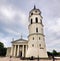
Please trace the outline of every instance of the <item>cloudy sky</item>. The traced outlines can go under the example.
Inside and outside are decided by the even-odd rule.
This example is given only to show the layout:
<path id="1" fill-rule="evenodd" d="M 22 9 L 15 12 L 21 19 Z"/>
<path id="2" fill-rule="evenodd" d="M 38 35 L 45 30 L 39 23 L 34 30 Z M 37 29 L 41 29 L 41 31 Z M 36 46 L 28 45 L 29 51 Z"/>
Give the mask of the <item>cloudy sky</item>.
<path id="1" fill-rule="evenodd" d="M 20 38 L 21 34 L 23 35 L 23 38 L 27 39 L 28 33 L 28 20 L 29 12 L 32 8 L 33 10 L 34 5 L 36 5 L 36 7 L 40 9 L 42 13 L 43 18 L 42 22 L 43 20 L 44 27 L 44 31 L 45 37 L 46 47 L 48 48 L 45 48 L 49 51 L 52 51 L 54 49 L 58 51 L 60 51 L 60 0 L 0 0 L 0 42 L 3 42 L 5 46 L 6 47 L 7 47 L 11 46 L 11 42 L 14 37 L 15 40 Z"/>

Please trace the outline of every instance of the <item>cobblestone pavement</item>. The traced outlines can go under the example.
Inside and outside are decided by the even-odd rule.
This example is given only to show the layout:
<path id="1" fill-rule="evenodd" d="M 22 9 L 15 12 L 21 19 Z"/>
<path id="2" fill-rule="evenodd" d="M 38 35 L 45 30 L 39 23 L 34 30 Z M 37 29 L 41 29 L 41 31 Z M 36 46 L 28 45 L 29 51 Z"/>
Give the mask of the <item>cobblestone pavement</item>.
<path id="1" fill-rule="evenodd" d="M 14 58 L 4 57 L 0 57 L 0 61 L 36 61 L 38 60 L 22 60 L 19 58 Z M 46 60 L 42 59 L 38 61 L 53 61 L 53 60 L 48 60 L 44 59 Z M 56 61 L 60 61 L 60 60 L 55 60 Z"/>

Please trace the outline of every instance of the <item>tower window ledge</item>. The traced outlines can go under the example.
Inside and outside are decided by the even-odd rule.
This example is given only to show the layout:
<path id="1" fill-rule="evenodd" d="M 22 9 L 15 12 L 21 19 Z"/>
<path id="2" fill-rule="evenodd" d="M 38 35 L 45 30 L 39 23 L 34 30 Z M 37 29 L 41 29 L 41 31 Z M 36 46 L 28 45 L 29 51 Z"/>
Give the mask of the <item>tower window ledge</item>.
<path id="1" fill-rule="evenodd" d="M 42 46 L 40 49 L 44 49 Z"/>

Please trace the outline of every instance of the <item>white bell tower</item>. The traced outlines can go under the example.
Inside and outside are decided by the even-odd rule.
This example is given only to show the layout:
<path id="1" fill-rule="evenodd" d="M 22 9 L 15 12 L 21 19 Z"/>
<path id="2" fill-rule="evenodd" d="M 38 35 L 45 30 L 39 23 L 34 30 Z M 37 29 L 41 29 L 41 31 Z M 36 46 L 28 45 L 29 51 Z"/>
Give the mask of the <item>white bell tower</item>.
<path id="1" fill-rule="evenodd" d="M 44 35 L 43 31 L 43 27 L 42 20 L 41 11 L 38 9 L 36 9 L 35 5 L 34 8 L 30 11 L 29 16 L 29 24 L 28 28 L 29 30 L 28 43 L 28 49 L 26 55 L 26 57 L 32 57 L 32 56 L 36 58 L 39 58 L 37 57 L 42 58 L 47 58 L 48 57 L 47 54 L 46 48 Z"/>

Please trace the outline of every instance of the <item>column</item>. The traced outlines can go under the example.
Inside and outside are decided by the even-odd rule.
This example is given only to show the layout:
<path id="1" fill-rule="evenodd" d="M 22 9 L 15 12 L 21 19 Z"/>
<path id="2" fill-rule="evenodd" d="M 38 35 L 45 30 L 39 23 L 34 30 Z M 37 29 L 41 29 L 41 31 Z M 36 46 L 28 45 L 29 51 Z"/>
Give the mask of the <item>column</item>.
<path id="1" fill-rule="evenodd" d="M 22 57 L 24 57 L 24 46 L 23 44 L 22 53 Z"/>
<path id="2" fill-rule="evenodd" d="M 13 54 L 13 44 L 11 48 L 11 52 L 10 56 L 14 55 Z"/>
<path id="3" fill-rule="evenodd" d="M 19 55 L 19 46 L 18 44 L 17 55 L 18 57 Z"/>
<path id="4" fill-rule="evenodd" d="M 16 56 L 16 45 L 14 45 L 14 56 Z"/>
<path id="5" fill-rule="evenodd" d="M 27 44 L 26 46 L 26 54 L 27 52 Z"/>

